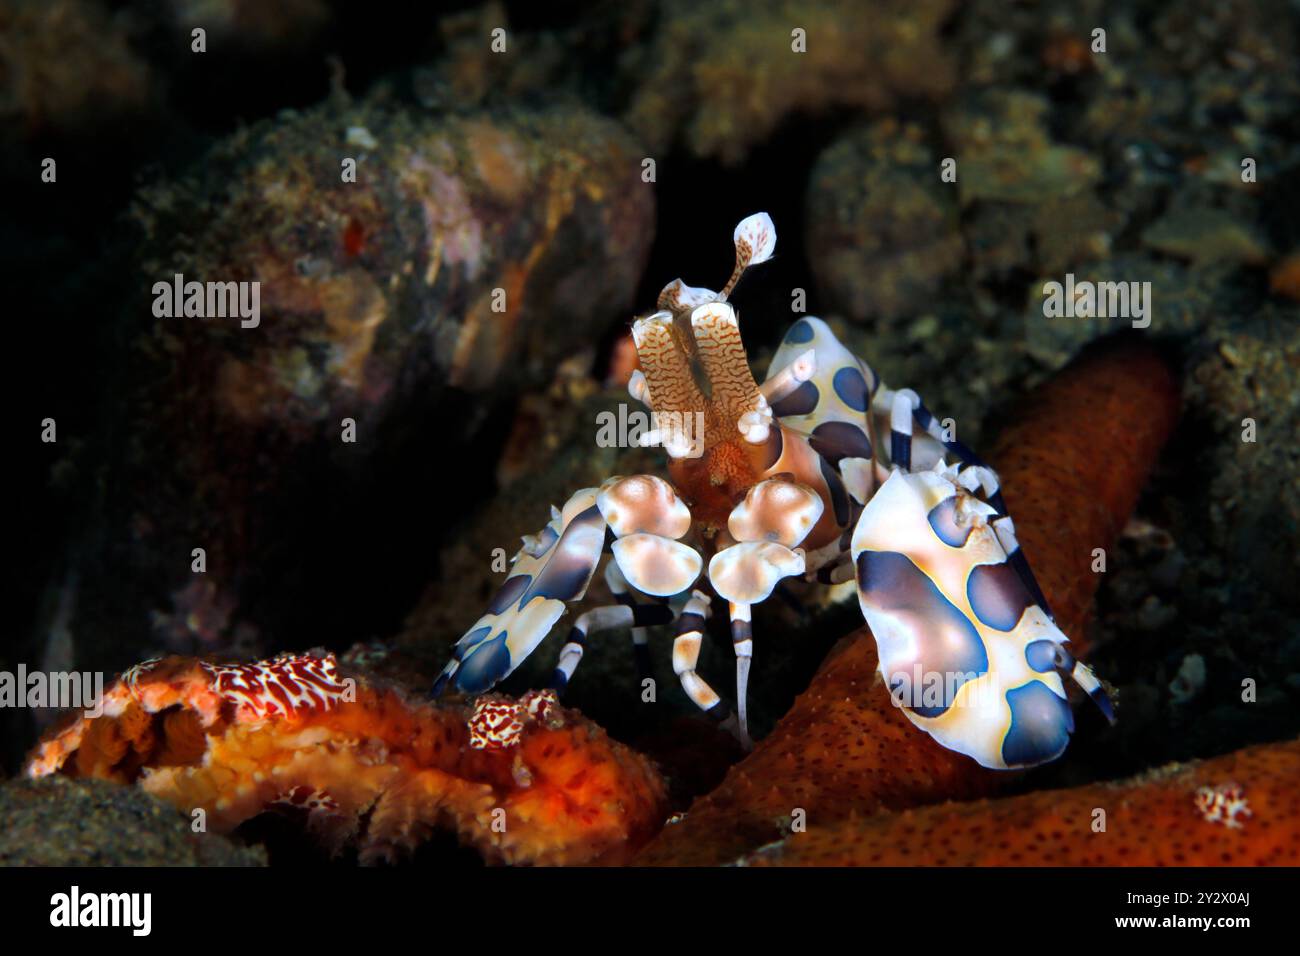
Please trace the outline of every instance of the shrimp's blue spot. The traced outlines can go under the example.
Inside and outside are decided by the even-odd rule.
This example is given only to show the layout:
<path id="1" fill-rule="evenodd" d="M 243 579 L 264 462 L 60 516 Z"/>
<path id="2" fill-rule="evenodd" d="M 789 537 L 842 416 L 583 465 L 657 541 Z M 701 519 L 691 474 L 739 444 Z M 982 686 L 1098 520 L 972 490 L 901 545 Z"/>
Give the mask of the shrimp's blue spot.
<path id="1" fill-rule="evenodd" d="M 532 580 L 532 576 L 528 574 L 517 574 L 507 579 L 491 600 L 487 609 L 490 614 L 502 614 L 516 602 L 528 587 Z"/>
<path id="2" fill-rule="evenodd" d="M 968 600 L 978 619 L 987 626 L 996 630 L 1007 632 L 1015 628 L 1026 609 L 1035 603 L 1025 586 L 1020 576 L 1010 564 L 1004 563 L 976 566 L 969 575 L 967 585 Z"/>
<path id="3" fill-rule="evenodd" d="M 1055 654 L 1057 645 L 1052 641 L 1043 639 L 1030 642 L 1025 648 L 1026 661 L 1032 669 L 1041 673 L 1055 671 Z"/>
<path id="4" fill-rule="evenodd" d="M 972 530 L 972 525 L 960 526 L 956 520 L 956 510 L 957 496 L 953 495 L 938 504 L 930 510 L 927 516 L 930 526 L 938 538 L 950 547 L 959 548 L 964 546 Z"/>
<path id="5" fill-rule="evenodd" d="M 801 319 L 792 326 L 787 332 L 783 340 L 783 344 L 804 344 L 812 341 L 815 334 L 813 327 L 805 320 Z"/>
<path id="6" fill-rule="evenodd" d="M 780 418 L 811 414 L 816 408 L 820 399 L 820 393 L 812 381 L 803 383 L 791 393 L 771 405 L 774 416 Z"/>
<path id="7" fill-rule="evenodd" d="M 453 650 L 453 659 L 460 662 L 463 658 L 466 652 L 471 650 L 491 632 L 491 625 L 483 625 L 468 632 L 459 639 Z"/>
<path id="8" fill-rule="evenodd" d="M 1011 722 L 1002 747 L 1003 760 L 1009 767 L 1039 764 L 1054 759 L 1064 751 L 1074 727 L 1073 718 L 1068 702 L 1041 681 L 1035 680 L 1006 692 L 1006 697 L 1011 713 Z"/>
<path id="9" fill-rule="evenodd" d="M 867 384 L 860 370 L 855 367 L 849 366 L 839 369 L 835 374 L 833 380 L 833 386 L 836 393 L 845 404 L 856 411 L 863 412 L 867 410 L 869 393 Z"/>
<path id="10" fill-rule="evenodd" d="M 456 687 L 468 693 L 480 693 L 489 689 L 510 670 L 510 653 L 506 643 L 507 635 L 504 631 L 495 637 L 480 643 L 466 655 L 455 675 Z"/>
<path id="11" fill-rule="evenodd" d="M 952 704 L 958 690 L 969 680 L 974 680 L 989 669 L 987 651 L 977 630 L 961 611 L 946 598 L 929 577 L 902 553 L 863 551 L 855 562 L 860 600 L 867 611 L 889 616 L 891 627 L 874 629 L 887 684 L 904 705 L 920 716 L 930 718 L 941 716 Z M 893 663 L 905 659 L 906 665 Z"/>

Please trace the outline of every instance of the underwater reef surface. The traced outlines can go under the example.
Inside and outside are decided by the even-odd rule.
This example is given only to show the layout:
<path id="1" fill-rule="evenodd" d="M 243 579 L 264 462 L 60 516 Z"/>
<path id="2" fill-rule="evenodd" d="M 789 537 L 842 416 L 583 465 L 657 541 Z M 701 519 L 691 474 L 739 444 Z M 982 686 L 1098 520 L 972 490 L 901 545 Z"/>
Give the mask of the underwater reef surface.
<path id="1" fill-rule="evenodd" d="M 957 83 L 953 60 L 937 33 L 955 5 L 951 0 L 887 0 L 869 5 L 850 0 L 805 3 L 798 0 L 724 0 L 714 3 L 673 0 L 659 5 L 649 41 L 641 50 L 628 51 L 622 64 L 638 83 L 623 119 L 649 146 L 662 151 L 680 140 L 691 154 L 735 165 L 794 113 L 817 114 L 839 109 L 886 110 L 906 100 L 939 99 Z M 797 51 L 798 31 L 818 47 L 816 56 L 802 57 Z"/>
<path id="2" fill-rule="evenodd" d="M 934 289 L 965 266 L 966 246 L 959 228 L 959 203 L 952 191 L 937 191 L 930 187 L 938 161 L 921 126 L 889 118 L 839 138 L 818 157 L 808 188 L 807 230 L 808 256 L 817 264 L 816 279 L 824 296 L 837 304 L 839 313 L 858 322 L 871 319 L 891 329 L 895 320 L 911 316 L 929 305 Z"/>
<path id="3" fill-rule="evenodd" d="M 1006 467 L 1005 422 L 1041 412 L 1030 395 L 1078 353 L 1128 320 L 1043 315 L 1044 283 L 1065 279 L 1151 282 L 1151 325 L 1140 332 L 1168 354 L 1178 373 L 1182 418 L 1144 484 L 1114 477 L 1109 447 L 1127 436 L 1106 426 L 1019 446 L 1070 500 L 1091 481 L 1098 490 L 1058 526 L 1021 517 L 1033 491 L 1003 475 L 1019 534 L 1060 615 L 1088 622 L 1065 628 L 1121 700 L 1115 729 L 1084 717 L 1064 758 L 1001 786 L 1067 790 L 1300 734 L 1300 279 L 1300 18 L 1285 0 L 1047 0 L 1041 4 L 618 0 L 585 6 L 465 2 L 455 13 L 372 16 L 331 0 L 208 2 L 209 53 L 192 55 L 181 5 L 25 0 L 0 9 L 0 169 L 27 177 L 46 155 L 59 156 L 59 186 L 19 196 L 0 230 L 11 264 L 46 301 L 10 346 L 32 373 L 22 420 L 59 420 L 17 521 L 30 558 L 14 571 L 19 613 L 0 664 L 117 670 L 149 654 L 331 649 L 409 688 L 428 682 L 501 581 L 496 562 L 576 488 L 660 466 L 655 451 L 594 446 L 595 415 L 627 403 L 620 339 L 669 278 L 701 281 L 731 254 L 708 238 L 755 209 L 770 208 L 783 240 L 776 259 L 746 278 L 734 295 L 748 351 L 760 367 L 792 319 L 793 290 L 894 387 L 911 387 L 975 449 Z M 641 701 L 627 635 L 611 634 L 589 653 L 565 703 L 660 765 L 676 812 L 714 790 L 744 754 L 676 693 Z M 759 738 L 774 731 L 817 672 L 846 667 L 860 616 L 847 594 L 800 583 L 756 609 L 751 715 Z M 187 279 L 262 279 L 262 322 L 152 317 L 151 283 L 181 270 Z M 1069 535 L 1093 506 L 1127 516 L 1100 576 Z M 0 735 L 12 770 L 48 715 L 2 709 Z M 510 678 L 512 695 L 545 684 L 555 658 L 548 644 Z M 728 862 L 781 835 L 771 819 L 710 858 Z M 982 790 L 957 773 L 932 786 L 926 799 L 974 799 Z M 731 647 L 714 639 L 700 657 L 702 675 L 730 675 Z M 664 641 L 652 641 L 654 679 L 667 690 L 675 681 Z M 1108 385 L 1078 386 L 1078 410 L 1118 400 Z M 499 25 L 510 35 L 506 56 L 482 42 Z M 357 183 L 341 183 L 341 156 L 358 158 Z M 126 844 L 105 842 L 99 858 L 131 858 Z M 207 572 L 192 574 L 193 548 L 204 547 Z M 1097 25 L 1106 27 L 1106 52 L 1089 48 Z M 355 420 L 357 442 L 342 442 L 343 418 Z M 946 158 L 957 160 L 955 181 L 938 180 Z M 872 678 L 864 647 L 854 680 Z M 490 311 L 498 287 L 511 308 Z"/>
<path id="4" fill-rule="evenodd" d="M 0 817 L 6 824 L 0 831 L 0 866 L 266 866 L 267 853 L 261 846 L 245 846 L 239 841 L 212 834 L 194 832 L 190 815 L 137 789 L 102 780 L 56 777 L 33 780 L 13 780 L 0 784 Z"/>

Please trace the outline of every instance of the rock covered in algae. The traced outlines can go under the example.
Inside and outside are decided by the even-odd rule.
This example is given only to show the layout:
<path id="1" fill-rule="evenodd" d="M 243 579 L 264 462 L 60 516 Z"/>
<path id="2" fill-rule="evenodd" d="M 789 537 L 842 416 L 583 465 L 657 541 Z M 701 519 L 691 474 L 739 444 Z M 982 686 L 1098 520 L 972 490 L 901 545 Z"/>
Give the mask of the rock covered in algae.
<path id="1" fill-rule="evenodd" d="M 838 107 L 882 111 L 905 99 L 937 99 L 947 94 L 954 82 L 954 66 L 937 33 L 954 6 L 951 0 L 891 1 L 867 5 L 851 0 L 732 0 L 703 4 L 685 0 L 670 0 L 659 10 L 659 19 L 644 49 L 626 53 L 622 70 L 636 88 L 624 120 L 654 150 L 664 150 L 680 142 L 693 154 L 735 164 L 795 113 L 822 113 Z M 795 51 L 800 39 L 794 31 L 802 31 L 805 52 Z"/>
<path id="2" fill-rule="evenodd" d="M 926 144 L 923 131 L 915 125 L 885 120 L 841 137 L 819 157 L 809 184 L 807 244 L 822 292 L 856 322 L 874 318 L 893 320 L 925 308 L 937 293 L 941 281 L 959 271 L 966 251 L 958 223 L 957 192 L 939 181 L 938 159 Z"/>
<path id="3" fill-rule="evenodd" d="M 1223 321 L 1189 356 L 1184 392 L 1187 420 L 1180 467 L 1158 477 L 1149 490 L 1148 526 L 1135 528 L 1112 566 L 1141 569 L 1138 577 L 1115 576 L 1102 591 L 1102 634 L 1116 650 L 1103 645 L 1098 665 L 1150 718 L 1119 722 L 1109 761 L 1129 773 L 1145 766 L 1153 749 L 1177 759 L 1227 750 L 1243 741 L 1300 733 L 1300 658 L 1294 624 L 1300 605 L 1293 585 L 1300 546 L 1300 396 L 1295 387 L 1300 360 L 1295 307 L 1273 304 L 1231 324 Z M 1192 653 L 1203 660 L 1206 676 L 1195 696 L 1180 696 L 1179 673 Z M 1141 657 L 1120 654 L 1119 647 L 1141 642 Z"/>
<path id="4" fill-rule="evenodd" d="M 1152 249 L 1199 265 L 1222 262 L 1261 265 L 1269 259 L 1270 251 L 1266 243 L 1253 228 L 1227 210 L 1203 206 L 1170 209 L 1159 219 L 1146 228 L 1142 235 L 1142 243 Z"/>
<path id="5" fill-rule="evenodd" d="M 3 139 L 37 134 L 90 132 L 126 118 L 134 118 L 155 107 L 157 78 L 146 59 L 130 46 L 130 24 L 124 15 L 110 13 L 103 5 L 85 0 L 20 0 L 0 6 L 0 99 L 0 120 L 5 130 Z"/>
<path id="6" fill-rule="evenodd" d="M 158 292 L 135 303 L 130 316 L 138 328 L 124 375 L 102 515 L 87 562 L 113 567 L 112 579 L 86 573 L 77 611 L 120 622 L 124 633 L 155 634 L 149 646 L 173 649 L 256 647 L 256 631 L 303 611 L 291 594 L 301 586 L 380 587 L 421 572 L 412 561 L 382 570 L 372 559 L 448 533 L 456 489 L 472 482 L 455 450 L 471 440 L 496 401 L 540 377 L 571 350 L 585 345 L 629 305 L 653 232 L 653 193 L 639 178 L 640 151 L 617 124 L 580 111 L 478 113 L 448 118 L 423 117 L 371 101 L 283 114 L 219 143 L 189 176 L 141 190 L 133 211 L 144 237 L 139 252 L 141 293 L 160 283 L 257 283 L 260 317 L 155 317 Z M 204 548 L 205 574 L 195 574 L 194 548 Z M 429 496 L 438 482 L 450 483 L 451 498 Z M 413 537 L 390 547 L 397 527 L 407 527 Z"/>
<path id="7" fill-rule="evenodd" d="M 0 832 L 0 866 L 265 866 L 267 854 L 259 847 L 243 847 L 220 835 L 194 832 L 190 815 L 136 788 L 125 788 L 103 780 L 54 777 L 35 780 L 12 780 L 0 785 L 0 819 L 5 820 Z"/>
<path id="8" fill-rule="evenodd" d="M 986 91 L 970 94 L 943 114 L 944 135 L 959 159 L 958 186 L 963 205 L 981 201 L 1032 203 L 1080 193 L 1098 181 L 1101 171 L 1098 160 L 1083 150 L 1055 141 L 1047 127 L 1050 110 L 1049 100 L 1040 95 L 1015 90 L 1009 91 Z"/>

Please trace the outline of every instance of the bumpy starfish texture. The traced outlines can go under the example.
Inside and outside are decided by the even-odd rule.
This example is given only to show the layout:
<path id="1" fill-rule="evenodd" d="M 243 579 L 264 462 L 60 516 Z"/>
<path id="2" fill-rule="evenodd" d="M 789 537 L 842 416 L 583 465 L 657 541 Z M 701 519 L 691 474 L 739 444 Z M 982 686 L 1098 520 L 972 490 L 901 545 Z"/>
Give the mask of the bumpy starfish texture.
<path id="1" fill-rule="evenodd" d="M 998 800 L 943 804 L 913 811 L 816 826 L 748 856 L 748 865 L 885 866 L 917 865 L 1294 866 L 1300 863 L 1300 797 L 1293 783 L 1300 777 L 1300 740 L 1247 748 L 1225 756 L 1149 772 L 1132 780 L 1026 794 Z"/>

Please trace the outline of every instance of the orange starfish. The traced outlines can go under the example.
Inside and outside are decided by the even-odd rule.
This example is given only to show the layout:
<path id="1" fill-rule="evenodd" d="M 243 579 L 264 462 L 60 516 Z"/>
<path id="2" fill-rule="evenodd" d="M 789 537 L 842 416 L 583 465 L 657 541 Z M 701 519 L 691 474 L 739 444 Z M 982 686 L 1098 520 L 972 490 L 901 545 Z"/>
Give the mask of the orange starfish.
<path id="1" fill-rule="evenodd" d="M 1129 781 L 1094 784 L 1066 790 L 1036 792 L 999 800 L 941 805 L 818 826 L 749 857 L 750 865 L 1048 865 L 1219 866 L 1296 865 L 1300 860 L 1300 797 L 1294 784 L 1300 777 L 1300 740 L 1247 748 L 1222 757 L 1156 770 Z"/>

